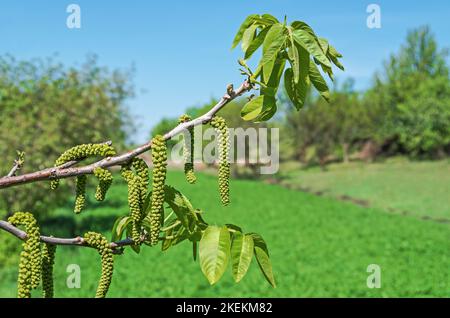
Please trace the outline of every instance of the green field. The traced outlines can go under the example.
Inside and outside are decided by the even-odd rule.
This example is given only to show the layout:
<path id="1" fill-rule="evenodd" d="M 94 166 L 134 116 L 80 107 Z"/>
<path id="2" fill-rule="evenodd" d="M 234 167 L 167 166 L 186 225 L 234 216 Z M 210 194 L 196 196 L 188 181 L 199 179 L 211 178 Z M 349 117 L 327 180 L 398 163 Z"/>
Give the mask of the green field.
<path id="1" fill-rule="evenodd" d="M 238 284 L 234 284 L 229 270 L 216 285 L 210 287 L 200 270 L 199 265 L 192 260 L 190 243 L 185 242 L 162 254 L 158 248 L 144 247 L 140 256 L 127 249 L 125 255 L 116 257 L 115 274 L 108 297 L 346 297 L 404 297 L 431 296 L 448 297 L 450 293 L 450 228 L 448 224 L 422 220 L 412 217 L 386 213 L 379 208 L 365 208 L 349 203 L 252 181 L 232 181 L 232 204 L 227 208 L 220 208 L 215 176 L 200 174 L 196 185 L 187 185 L 181 172 L 170 172 L 168 180 L 169 184 L 177 185 L 191 200 L 195 207 L 204 210 L 206 220 L 211 224 L 235 223 L 243 227 L 245 231 L 254 231 L 262 234 L 269 246 L 278 287 L 274 289 L 265 281 L 254 260 L 246 277 Z M 71 247 L 58 247 L 55 268 L 55 297 L 90 297 L 94 296 L 99 272 L 99 258 L 94 250 Z M 89 229 L 108 233 L 116 216 L 127 214 L 126 187 L 122 184 L 117 184 L 111 189 L 106 202 L 102 204 L 90 203 L 89 208 L 79 216 L 74 216 L 70 206 L 57 212 L 53 222 L 48 222 L 43 229 L 44 234 L 67 235 L 79 234 Z M 0 297 L 14 297 L 16 292 L 16 267 L 0 269 Z M 79 264 L 81 268 L 81 289 L 70 289 L 66 287 L 66 266 L 73 263 Z M 381 266 L 382 289 L 369 289 L 366 285 L 368 264 L 377 264 Z"/>
<path id="2" fill-rule="evenodd" d="M 450 220 L 450 160 L 431 162 L 424 161 L 420 162 L 409 161 L 404 158 L 395 158 L 382 163 L 367 164 L 359 162 L 354 162 L 347 164 L 332 164 L 328 166 L 326 171 L 321 171 L 319 167 L 305 169 L 301 169 L 297 163 L 288 163 L 281 167 L 281 174 L 282 184 L 306 189 L 313 192 L 320 192 L 324 195 L 334 197 L 346 196 L 365 201 L 371 206 L 398 213 L 427 217 Z"/>

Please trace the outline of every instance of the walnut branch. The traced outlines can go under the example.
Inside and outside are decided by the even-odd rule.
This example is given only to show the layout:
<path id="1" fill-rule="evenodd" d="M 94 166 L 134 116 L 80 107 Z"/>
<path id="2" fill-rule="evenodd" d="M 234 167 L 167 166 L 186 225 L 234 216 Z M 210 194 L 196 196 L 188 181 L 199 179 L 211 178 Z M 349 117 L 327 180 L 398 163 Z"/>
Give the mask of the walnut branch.
<path id="1" fill-rule="evenodd" d="M 72 167 L 80 161 L 70 161 L 61 166 L 49 168 L 35 172 L 16 176 L 8 176 L 0 178 L 0 189 L 21 185 L 22 184 L 58 178 L 59 179 L 67 178 L 87 174 L 92 174 L 94 169 L 98 167 L 106 168 L 121 165 L 127 163 L 133 158 L 151 149 L 151 142 L 149 142 L 125 153 L 117 156 L 105 158 L 89 165 L 81 167 Z M 216 105 L 211 108 L 207 113 L 188 122 L 181 123 L 165 134 L 163 139 L 168 140 L 172 138 L 185 130 L 196 126 L 205 124 L 212 120 L 215 114 L 232 100 L 248 91 L 252 90 L 252 84 L 246 80 L 241 85 L 235 92 L 230 85 L 227 89 L 227 92 Z M 47 243 L 55 245 L 70 245 L 75 246 L 88 247 L 82 237 L 70 238 L 59 238 L 55 237 L 41 236 L 41 241 Z M 0 220 L 0 229 L 6 231 L 22 240 L 26 240 L 28 234 L 20 229 L 5 221 Z M 120 241 L 110 243 L 113 249 L 134 244 L 133 239 L 127 238 Z M 144 241 L 145 237 L 140 239 Z"/>
<path id="2" fill-rule="evenodd" d="M 133 158 L 151 149 L 151 142 L 147 143 L 125 153 L 112 157 L 105 158 L 89 165 L 78 167 L 72 167 L 78 162 L 69 162 L 62 166 L 49 168 L 42 170 L 18 176 L 7 176 L 0 179 L 0 189 L 33 182 L 56 179 L 62 179 L 81 175 L 92 174 L 96 167 L 107 168 L 122 165 L 128 162 Z M 252 89 L 252 84 L 245 80 L 237 90 L 228 89 L 227 92 L 216 105 L 211 108 L 207 113 L 192 120 L 178 125 L 164 135 L 164 139 L 168 140 L 172 138 L 187 129 L 207 123 L 211 120 L 216 113 L 232 100 L 246 92 Z"/>
<path id="3" fill-rule="evenodd" d="M 41 242 L 50 244 L 55 245 L 68 245 L 84 247 L 89 247 L 85 242 L 82 237 L 68 238 L 63 238 L 44 236 L 40 237 Z M 13 235 L 22 240 L 26 240 L 27 236 L 26 232 L 5 221 L 0 220 L 0 229 L 1 229 Z M 111 242 L 110 245 L 113 249 L 125 246 L 134 244 L 134 242 L 131 238 L 127 238 L 116 242 Z M 145 239 L 143 236 L 142 241 Z"/>

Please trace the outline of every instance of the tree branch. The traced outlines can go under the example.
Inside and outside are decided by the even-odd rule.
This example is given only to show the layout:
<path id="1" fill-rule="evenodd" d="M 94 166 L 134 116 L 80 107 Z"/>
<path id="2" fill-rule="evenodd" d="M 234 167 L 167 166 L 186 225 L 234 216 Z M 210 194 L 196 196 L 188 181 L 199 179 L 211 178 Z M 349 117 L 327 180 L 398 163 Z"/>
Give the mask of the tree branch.
<path id="1" fill-rule="evenodd" d="M 32 182 L 56 179 L 62 179 L 81 175 L 92 174 L 96 167 L 107 168 L 122 165 L 128 162 L 135 157 L 151 149 L 151 141 L 125 153 L 112 157 L 105 158 L 89 165 L 81 167 L 73 167 L 77 162 L 75 161 L 69 162 L 59 167 L 54 167 L 18 176 L 7 176 L 0 179 L 0 189 L 6 188 Z M 235 98 L 252 89 L 252 84 L 245 80 L 237 90 L 227 89 L 227 92 L 216 105 L 211 108 L 207 113 L 188 122 L 180 124 L 164 135 L 164 140 L 168 140 L 185 130 L 200 125 L 208 123 L 218 111 Z"/>
<path id="2" fill-rule="evenodd" d="M 14 176 L 15 171 L 0 179 L 0 189 L 16 186 L 27 183 L 54 179 L 56 178 L 61 179 L 88 174 L 92 174 L 94 169 L 98 167 L 107 168 L 124 164 L 128 162 L 133 158 L 151 149 L 151 142 L 149 142 L 125 153 L 117 156 L 105 158 L 89 165 L 81 167 L 72 167 L 80 161 L 70 161 L 58 167 L 54 167 L 18 176 Z M 216 105 L 211 108 L 207 113 L 188 122 L 181 123 L 168 132 L 163 136 L 166 141 L 187 129 L 200 125 L 205 124 L 212 120 L 215 114 L 231 101 L 246 92 L 251 90 L 253 86 L 246 79 L 235 92 L 230 84 L 228 87 L 227 92 Z M 74 246 L 89 247 L 82 237 L 68 238 L 59 238 L 55 237 L 41 236 L 40 238 L 42 242 L 54 245 L 69 245 Z M 5 221 L 0 220 L 0 229 L 5 231 L 13 235 L 22 240 L 27 240 L 27 233 Z M 118 248 L 134 244 L 130 237 L 120 241 L 110 243 L 116 253 L 121 253 Z M 142 237 L 140 241 L 144 241 L 146 237 Z M 105 143 L 111 143 L 110 141 Z"/>
<path id="3" fill-rule="evenodd" d="M 40 237 L 41 242 L 50 244 L 55 245 L 64 245 L 86 247 L 91 247 L 87 245 L 82 237 L 68 238 L 63 238 L 44 236 Z M 5 221 L 0 220 L 0 229 L 1 229 L 11 234 L 24 241 L 28 238 L 26 232 Z M 134 244 L 133 240 L 130 237 L 120 241 L 110 243 L 111 248 L 115 249 L 117 248 Z M 141 240 L 144 241 L 145 237 Z"/>

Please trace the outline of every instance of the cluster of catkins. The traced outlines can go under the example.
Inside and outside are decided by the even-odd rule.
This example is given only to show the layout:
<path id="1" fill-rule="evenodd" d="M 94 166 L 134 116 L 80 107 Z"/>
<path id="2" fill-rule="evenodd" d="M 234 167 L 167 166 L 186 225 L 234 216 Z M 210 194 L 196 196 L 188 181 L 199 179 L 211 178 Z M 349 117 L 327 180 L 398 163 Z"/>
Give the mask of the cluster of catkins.
<path id="1" fill-rule="evenodd" d="M 19 271 L 18 278 L 18 298 L 31 298 L 31 290 L 38 287 L 41 279 L 42 263 L 40 243 L 40 231 L 37 222 L 31 213 L 25 212 L 16 212 L 13 216 L 9 217 L 8 222 L 15 226 L 24 225 L 27 236 L 27 238 L 22 245 L 23 249 L 20 255 Z"/>
<path id="2" fill-rule="evenodd" d="M 96 298 L 104 298 L 106 295 L 110 286 L 113 274 L 113 269 L 114 261 L 113 252 L 109 242 L 104 236 L 98 233 L 92 232 L 87 232 L 84 236 L 84 241 L 87 245 L 96 249 L 101 257 L 101 276 L 96 293 Z"/>
<path id="3" fill-rule="evenodd" d="M 143 205 L 147 192 L 149 180 L 149 170 L 145 161 L 140 158 L 134 158 L 130 165 L 123 166 L 120 173 L 128 185 L 128 201 L 132 223 L 132 238 L 135 244 L 140 244 L 141 241 L 140 236 L 141 222 L 144 216 Z"/>
<path id="4" fill-rule="evenodd" d="M 186 179 L 190 184 L 194 184 L 196 181 L 196 177 L 194 173 L 194 127 L 190 127 L 184 135 L 184 140 L 183 155 L 185 163 L 184 164 L 184 171 Z M 183 123 L 187 122 L 191 120 L 191 116 L 184 114 L 179 119 L 179 123 Z"/>
<path id="5" fill-rule="evenodd" d="M 229 196 L 229 183 L 230 173 L 229 150 L 230 144 L 229 137 L 229 131 L 225 119 L 219 116 L 215 116 L 210 122 L 211 126 L 215 129 L 218 137 L 219 149 L 219 173 L 218 171 L 219 189 L 221 200 L 223 205 L 228 205 L 230 201 Z"/>
<path id="6" fill-rule="evenodd" d="M 56 245 L 53 245 L 44 243 L 42 249 L 42 273 L 43 295 L 44 298 L 53 298 L 54 291 L 53 284 L 53 268 L 56 249 Z"/>
<path id="7" fill-rule="evenodd" d="M 98 156 L 103 157 L 107 157 L 114 156 L 116 153 L 114 149 L 111 145 L 104 143 L 99 144 L 84 144 L 73 147 L 64 152 L 55 162 L 55 168 L 68 162 L 76 160 L 81 160 L 86 158 Z M 95 197 L 97 201 L 102 201 L 105 199 L 106 193 L 110 186 L 113 180 L 112 174 L 106 169 L 98 167 L 94 170 L 94 174 L 99 181 L 96 191 Z M 86 185 L 87 179 L 86 175 L 81 175 L 76 178 L 76 194 L 74 212 L 79 213 L 84 209 L 86 201 Z M 59 179 L 55 179 L 51 181 L 50 189 L 56 189 L 59 184 Z"/>
<path id="8" fill-rule="evenodd" d="M 152 192 L 151 199 L 151 208 L 149 216 L 150 226 L 150 245 L 156 245 L 158 242 L 163 216 L 164 191 L 167 168 L 167 147 L 164 139 L 161 135 L 157 135 L 152 140 L 152 147 L 151 151 L 152 155 L 153 169 Z"/>

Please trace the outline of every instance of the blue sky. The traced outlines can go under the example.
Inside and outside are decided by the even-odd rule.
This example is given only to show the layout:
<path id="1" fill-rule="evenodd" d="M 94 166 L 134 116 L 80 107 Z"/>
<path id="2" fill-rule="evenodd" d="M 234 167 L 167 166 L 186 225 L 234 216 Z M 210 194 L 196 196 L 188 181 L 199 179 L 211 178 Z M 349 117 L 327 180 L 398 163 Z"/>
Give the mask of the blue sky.
<path id="1" fill-rule="evenodd" d="M 241 55 L 240 50 L 230 51 L 230 44 L 239 25 L 249 13 L 270 13 L 282 19 L 285 14 L 289 20 L 302 20 L 310 24 L 319 35 L 328 39 L 344 56 L 345 73 L 339 72 L 337 78 L 355 77 L 357 88 L 362 89 L 368 86 L 372 75 L 390 53 L 397 50 L 409 29 L 425 24 L 430 25 L 441 46 L 450 47 L 450 2 L 445 0 L 432 0 L 417 2 L 402 0 L 367 1 L 359 0 L 336 1 L 330 0 L 313 1 L 291 0 L 229 0 L 225 1 L 187 0 L 146 1 L 140 0 L 115 1 L 99 0 L 17 0 L 0 3 L 0 54 L 8 53 L 20 58 L 46 57 L 57 53 L 61 61 L 70 65 L 82 62 L 88 53 L 98 54 L 100 64 L 113 68 L 127 68 L 134 64 L 136 68 L 135 84 L 137 96 L 128 102 L 132 116 L 136 119 L 138 130 L 133 139 L 138 142 L 143 142 L 148 138 L 149 128 L 164 116 L 179 116 L 186 107 L 207 102 L 213 96 L 218 97 L 222 95 L 227 83 L 241 83 L 236 61 Z M 373 2 L 381 6 L 382 29 L 369 29 L 366 25 L 366 7 Z M 81 6 L 81 29 L 67 29 L 66 24 L 66 8 L 71 2 Z"/>

